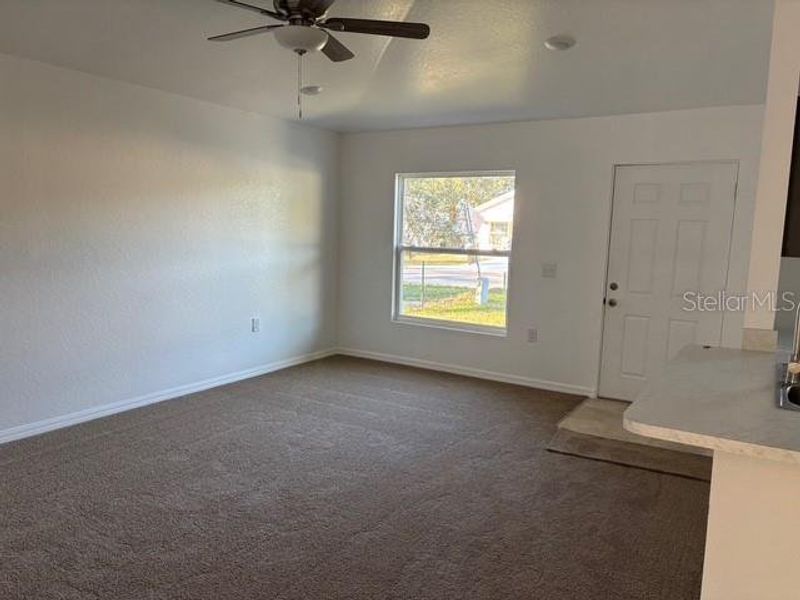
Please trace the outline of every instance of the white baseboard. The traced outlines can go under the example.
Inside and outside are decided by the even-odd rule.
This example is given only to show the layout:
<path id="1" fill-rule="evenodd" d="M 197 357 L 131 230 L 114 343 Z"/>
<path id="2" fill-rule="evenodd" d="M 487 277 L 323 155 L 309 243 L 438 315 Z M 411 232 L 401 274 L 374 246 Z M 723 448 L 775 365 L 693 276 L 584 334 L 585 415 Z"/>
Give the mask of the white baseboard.
<path id="1" fill-rule="evenodd" d="M 0 430 L 0 444 L 17 440 L 137 408 L 172 399 L 242 380 L 262 375 L 336 354 L 336 350 L 328 349 L 275 362 L 249 369 L 176 387 L 121 401 L 90 408 L 80 411 L 2 430 Z"/>
<path id="2" fill-rule="evenodd" d="M 307 354 L 245 370 L 145 395 L 31 423 L 14 427 L 0 431 L 0 444 L 25 438 L 164 401 L 265 374 L 337 354 L 351 356 L 496 381 L 540 389 L 592 397 L 596 396 L 596 390 L 587 387 L 496 372 L 450 364 L 407 357 L 348 348 L 334 348 Z"/>
<path id="3" fill-rule="evenodd" d="M 596 389 L 576 385 L 509 374 L 450 364 L 407 357 L 341 347 L 336 350 L 338 354 L 392 363 L 490 380 L 550 391 L 562 392 L 581 396 L 596 397 Z"/>

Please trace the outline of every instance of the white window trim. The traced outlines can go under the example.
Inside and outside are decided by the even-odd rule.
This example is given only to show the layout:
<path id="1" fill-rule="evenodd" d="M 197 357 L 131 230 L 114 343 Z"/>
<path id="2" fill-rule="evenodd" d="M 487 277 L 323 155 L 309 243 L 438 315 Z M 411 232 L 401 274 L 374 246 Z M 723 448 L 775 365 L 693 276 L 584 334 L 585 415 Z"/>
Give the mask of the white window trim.
<path id="1" fill-rule="evenodd" d="M 403 245 L 403 200 L 405 179 L 420 178 L 483 177 L 516 177 L 516 170 L 487 170 L 479 171 L 429 172 L 411 173 L 397 173 L 395 177 L 394 225 L 392 288 L 392 303 L 391 320 L 395 323 L 500 337 L 507 337 L 509 314 L 508 298 L 510 294 L 513 244 L 513 236 L 511 242 L 511 247 L 506 251 L 488 250 L 478 251 L 455 248 L 437 248 Z M 507 327 L 500 327 L 403 315 L 401 311 L 402 271 L 402 254 L 405 251 L 436 254 L 456 254 L 472 256 L 500 256 L 508 258 L 508 274 L 506 292 L 505 321 Z"/>

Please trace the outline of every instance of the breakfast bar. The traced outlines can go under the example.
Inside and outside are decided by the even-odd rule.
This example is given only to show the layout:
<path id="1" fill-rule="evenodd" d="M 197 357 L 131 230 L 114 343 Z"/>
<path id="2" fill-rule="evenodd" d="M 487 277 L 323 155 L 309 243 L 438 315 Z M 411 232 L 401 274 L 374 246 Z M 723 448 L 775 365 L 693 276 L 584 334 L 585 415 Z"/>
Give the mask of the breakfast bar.
<path id="1" fill-rule="evenodd" d="M 659 378 L 653 380 L 625 413 L 623 426 L 630 431 L 644 436 L 707 448 L 713 450 L 713 465 L 701 600 L 787 600 L 800 598 L 800 426 L 800 412 L 778 408 L 776 397 L 776 385 L 779 363 L 775 353 L 690 346 L 677 355 Z"/>

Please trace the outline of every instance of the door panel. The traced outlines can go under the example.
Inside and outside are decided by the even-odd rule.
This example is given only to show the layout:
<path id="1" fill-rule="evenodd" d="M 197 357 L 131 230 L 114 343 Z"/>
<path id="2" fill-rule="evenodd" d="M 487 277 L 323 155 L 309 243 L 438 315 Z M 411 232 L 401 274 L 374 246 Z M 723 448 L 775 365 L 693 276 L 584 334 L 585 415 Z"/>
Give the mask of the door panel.
<path id="1" fill-rule="evenodd" d="M 649 378 L 687 344 L 719 345 L 721 339 L 722 312 L 686 312 L 683 294 L 688 291 L 713 295 L 725 290 L 726 286 L 738 167 L 735 162 L 623 166 L 615 170 L 613 211 L 606 296 L 610 300 L 605 309 L 600 385 L 600 395 L 632 401 Z"/>
<path id="2" fill-rule="evenodd" d="M 667 354 L 667 359 L 670 360 L 675 357 L 680 350 L 687 345 L 695 344 L 697 337 L 697 321 L 678 319 L 670 319 L 669 324 Z"/>
<path id="3" fill-rule="evenodd" d="M 685 290 L 697 289 L 701 286 L 702 278 L 705 240 L 706 236 L 707 222 L 703 221 L 689 221 L 683 220 L 678 223 L 675 246 L 675 254 L 674 277 L 672 287 L 672 296 L 681 296 Z"/>
<path id="4" fill-rule="evenodd" d="M 658 221 L 654 219 L 632 219 L 630 223 L 630 241 L 628 253 L 629 257 L 627 279 L 629 292 L 650 294 L 652 290 L 656 253 L 656 245 L 658 226 Z"/>
<path id="5" fill-rule="evenodd" d="M 648 333 L 650 318 L 640 316 L 626 315 L 623 324 L 623 335 L 622 350 L 621 371 L 625 376 L 641 378 L 645 377 Z"/>

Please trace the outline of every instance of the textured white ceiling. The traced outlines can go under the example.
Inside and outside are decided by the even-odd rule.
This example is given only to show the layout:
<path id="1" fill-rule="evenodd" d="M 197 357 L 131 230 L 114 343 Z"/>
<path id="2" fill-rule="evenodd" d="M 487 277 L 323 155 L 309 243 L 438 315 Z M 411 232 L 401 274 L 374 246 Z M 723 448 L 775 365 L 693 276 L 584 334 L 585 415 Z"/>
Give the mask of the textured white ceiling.
<path id="1" fill-rule="evenodd" d="M 480 122 L 600 115 L 764 102 L 771 30 L 773 0 L 337 0 L 329 15 L 421 21 L 431 24 L 432 36 L 427 41 L 401 40 L 342 33 L 337 36 L 358 55 L 351 62 L 332 64 L 320 53 L 307 58 L 307 82 L 325 86 L 324 94 L 306 101 L 308 122 L 336 130 L 385 129 Z M 209 0 L 0 0 L 0 51 L 244 109 L 287 118 L 295 117 L 296 58 L 267 35 L 222 44 L 206 42 L 205 37 L 265 23 L 258 15 Z M 545 38 L 567 32 L 578 38 L 578 46 L 563 54 L 543 49 Z M 270 8 L 271 0 L 249 0 Z"/>

